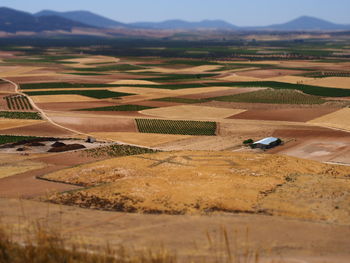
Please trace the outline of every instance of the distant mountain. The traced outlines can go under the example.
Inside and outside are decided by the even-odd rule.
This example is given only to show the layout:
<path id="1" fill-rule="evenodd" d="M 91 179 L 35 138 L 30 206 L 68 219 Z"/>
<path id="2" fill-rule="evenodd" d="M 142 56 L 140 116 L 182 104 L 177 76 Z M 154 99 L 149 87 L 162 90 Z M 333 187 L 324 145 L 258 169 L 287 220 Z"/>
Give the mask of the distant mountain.
<path id="1" fill-rule="evenodd" d="M 189 30 L 200 29 L 237 29 L 237 27 L 225 21 L 219 20 L 205 20 L 198 22 L 189 22 L 181 20 L 166 20 L 168 21 L 158 22 L 139 22 L 128 24 L 134 27 L 140 28 L 155 29 L 173 29 L 171 30 L 180 29 L 185 29 Z"/>
<path id="2" fill-rule="evenodd" d="M 304 30 L 308 31 L 315 30 L 346 30 L 350 29 L 350 25 L 341 25 L 337 24 L 324 20 L 312 17 L 307 16 L 303 16 L 289 22 L 282 24 L 273 25 L 265 27 L 262 28 L 265 29 L 284 31 L 297 31 Z"/>
<path id="3" fill-rule="evenodd" d="M 28 13 L 11 9 L 10 8 L 2 7 L 0 10 L 0 31 L 10 32 L 13 33 L 20 31 L 40 32 L 45 31 L 53 31 L 58 30 L 71 31 L 73 28 L 78 27 L 82 28 L 87 27 L 91 27 L 84 24 L 56 16 L 52 16 L 36 17 Z"/>
<path id="4" fill-rule="evenodd" d="M 95 27 L 105 28 L 126 27 L 127 27 L 127 25 L 99 15 L 93 13 L 88 11 L 78 11 L 62 12 L 58 12 L 50 10 L 44 10 L 33 15 L 37 16 L 35 17 L 52 16 L 52 15 L 62 17 L 68 19 L 88 25 Z"/>

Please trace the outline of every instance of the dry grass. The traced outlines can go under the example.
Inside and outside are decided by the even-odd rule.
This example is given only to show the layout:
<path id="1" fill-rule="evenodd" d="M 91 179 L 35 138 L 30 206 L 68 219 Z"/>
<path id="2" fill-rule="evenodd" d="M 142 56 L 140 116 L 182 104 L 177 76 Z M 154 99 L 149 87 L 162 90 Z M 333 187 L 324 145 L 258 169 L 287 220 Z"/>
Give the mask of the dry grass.
<path id="1" fill-rule="evenodd" d="M 309 123 L 316 124 L 322 126 L 330 127 L 347 130 L 350 130 L 350 108 L 345 108 L 338 111 L 332 113 L 310 121 Z"/>
<path id="2" fill-rule="evenodd" d="M 35 103 L 48 103 L 67 102 L 82 102 L 95 101 L 97 100 L 93 98 L 80 95 L 77 95 L 71 94 L 69 95 L 49 95 L 35 96 L 31 97 Z"/>
<path id="3" fill-rule="evenodd" d="M 230 109 L 210 107 L 203 106 L 181 105 L 182 106 L 177 106 L 161 108 L 145 110 L 141 111 L 143 114 L 153 116 L 174 119 L 200 120 L 210 120 L 223 119 L 240 113 L 246 111 L 239 109 Z"/>
<path id="4" fill-rule="evenodd" d="M 129 157 L 125 157 L 103 161 L 57 172 L 46 177 L 50 179 L 88 186 L 88 189 L 51 196 L 50 200 L 59 203 L 84 207 L 133 212 L 181 214 L 188 213 L 204 213 L 216 211 L 260 213 L 265 213 L 275 215 L 284 215 L 289 217 L 345 224 L 350 224 L 349 217 L 345 215 L 349 212 L 348 199 L 338 197 L 347 196 L 350 187 L 347 183 L 350 167 L 333 166 L 291 157 L 274 155 L 221 152 L 167 152 Z M 290 193 L 295 196 L 288 201 L 284 198 L 278 195 L 279 191 Z M 304 184 L 304 178 L 310 178 L 309 183 Z M 314 186 L 316 180 L 319 186 Z M 314 192 L 315 187 L 319 190 Z M 314 204 L 323 204 L 318 206 Z"/>

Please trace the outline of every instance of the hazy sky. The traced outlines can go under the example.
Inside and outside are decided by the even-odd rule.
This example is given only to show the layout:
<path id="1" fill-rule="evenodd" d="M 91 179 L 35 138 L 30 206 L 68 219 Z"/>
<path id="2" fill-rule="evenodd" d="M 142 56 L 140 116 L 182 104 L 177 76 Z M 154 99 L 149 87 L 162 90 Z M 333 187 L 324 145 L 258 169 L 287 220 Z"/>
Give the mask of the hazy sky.
<path id="1" fill-rule="evenodd" d="M 45 9 L 51 9 L 59 11 L 78 10 L 88 10 L 111 18 L 123 22 L 148 21 L 160 21 L 170 19 L 182 19 L 192 21 L 196 21 L 204 19 L 222 19 L 240 26 L 259 25 L 265 25 L 284 22 L 302 15 L 307 15 L 314 16 L 332 21 L 337 23 L 350 24 L 350 0 L 0 0 L 0 5 L 31 12 L 35 12 Z"/>

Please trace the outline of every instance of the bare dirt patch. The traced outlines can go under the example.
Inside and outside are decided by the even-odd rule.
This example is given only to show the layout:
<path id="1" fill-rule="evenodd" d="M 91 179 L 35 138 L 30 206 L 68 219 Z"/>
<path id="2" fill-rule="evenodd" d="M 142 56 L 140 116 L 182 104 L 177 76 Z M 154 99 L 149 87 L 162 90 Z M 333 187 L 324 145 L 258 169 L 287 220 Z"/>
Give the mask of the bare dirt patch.
<path id="1" fill-rule="evenodd" d="M 116 103 L 107 101 L 99 100 L 97 101 L 88 101 L 78 102 L 80 101 L 74 102 L 63 102 L 43 103 L 37 103 L 38 107 L 44 110 L 61 111 L 66 111 L 77 110 L 81 109 L 92 108 L 105 107 L 119 105 Z"/>
<path id="2" fill-rule="evenodd" d="M 53 119 L 52 120 L 61 125 L 69 128 L 83 132 L 137 132 L 136 124 L 133 119 L 114 118 L 110 118 L 103 116 L 99 116 L 97 119 L 96 116 L 84 116 L 83 114 L 79 115 L 76 114 L 72 116 L 68 114 L 53 114 L 49 116 Z"/>
<path id="3" fill-rule="evenodd" d="M 8 135 L 16 135 L 35 136 L 39 136 L 37 137 L 43 136 L 52 137 L 50 136 L 57 137 L 74 137 L 76 134 L 73 133 L 61 128 L 55 126 L 50 123 L 46 122 L 39 122 L 41 123 L 11 128 L 1 130 L 1 133 Z"/>

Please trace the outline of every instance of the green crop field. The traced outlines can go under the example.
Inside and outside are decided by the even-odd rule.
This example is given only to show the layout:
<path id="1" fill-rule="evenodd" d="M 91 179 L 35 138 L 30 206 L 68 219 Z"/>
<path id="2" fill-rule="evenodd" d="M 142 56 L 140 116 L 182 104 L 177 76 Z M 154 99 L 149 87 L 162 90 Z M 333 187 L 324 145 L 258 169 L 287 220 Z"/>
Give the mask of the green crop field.
<path id="1" fill-rule="evenodd" d="M 234 95 L 212 98 L 211 100 L 231 102 L 257 103 L 283 104 L 321 104 L 325 102 L 321 97 L 306 94 L 293 90 L 277 90 L 269 89 L 267 90 L 263 90 L 252 92 Z"/>
<path id="2" fill-rule="evenodd" d="M 39 137 L 25 136 L 21 136 L 5 135 L 0 135 L 0 145 L 10 143 L 21 142 L 19 141 L 34 139 Z"/>
<path id="3" fill-rule="evenodd" d="M 103 107 L 93 108 L 81 109 L 78 111 L 138 111 L 155 108 L 156 107 L 152 107 L 137 105 L 116 105 L 118 106 L 113 106 Z"/>
<path id="4" fill-rule="evenodd" d="M 31 104 L 26 96 L 18 95 L 12 96 L 14 95 L 10 95 L 3 98 L 7 101 L 6 102 L 8 109 L 13 110 L 19 110 L 24 111 L 33 110 L 33 108 Z"/>
<path id="5" fill-rule="evenodd" d="M 216 135 L 217 124 L 214 122 L 191 121 L 173 120 L 148 119 L 136 119 L 136 121 L 139 132 L 144 133 L 151 133 L 168 134 L 191 135 L 214 136 Z"/>
<path id="6" fill-rule="evenodd" d="M 15 119 L 28 119 L 37 120 L 41 120 L 42 118 L 40 114 L 36 112 L 16 112 L 0 111 L 0 118 Z"/>
<path id="7" fill-rule="evenodd" d="M 31 96 L 52 95 L 67 95 L 72 94 L 85 96 L 98 99 L 110 98 L 114 98 L 126 96 L 133 95 L 133 94 L 118 92 L 114 92 L 107 90 L 54 90 L 50 91 L 38 91 L 26 92 L 27 95 Z"/>

